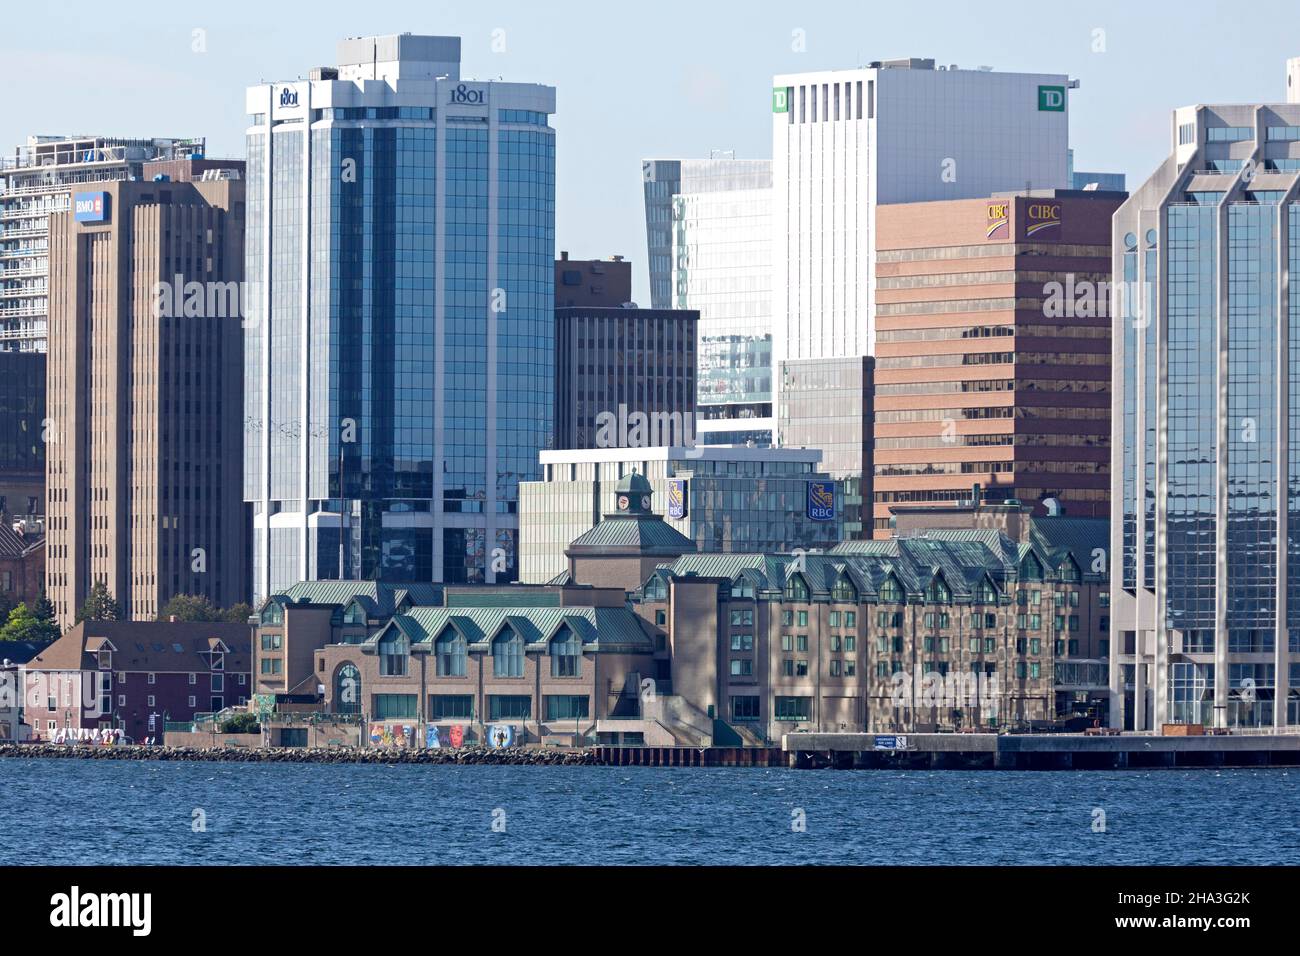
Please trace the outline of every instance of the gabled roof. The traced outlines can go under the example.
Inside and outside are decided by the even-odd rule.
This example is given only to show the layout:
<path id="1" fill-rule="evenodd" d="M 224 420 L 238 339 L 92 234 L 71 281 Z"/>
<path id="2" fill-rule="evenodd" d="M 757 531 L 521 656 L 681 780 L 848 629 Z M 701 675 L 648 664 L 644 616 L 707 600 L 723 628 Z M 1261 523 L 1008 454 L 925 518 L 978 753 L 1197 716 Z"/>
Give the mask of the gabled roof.
<path id="1" fill-rule="evenodd" d="M 250 671 L 252 646 L 250 626 L 242 623 L 117 621 L 113 622 L 81 622 L 30 660 L 28 670 L 68 670 L 86 668 L 95 669 L 98 665 L 92 656 L 100 649 L 111 651 L 113 671 L 191 672 L 208 670 L 211 652 L 226 646 L 225 667 L 228 672 Z"/>

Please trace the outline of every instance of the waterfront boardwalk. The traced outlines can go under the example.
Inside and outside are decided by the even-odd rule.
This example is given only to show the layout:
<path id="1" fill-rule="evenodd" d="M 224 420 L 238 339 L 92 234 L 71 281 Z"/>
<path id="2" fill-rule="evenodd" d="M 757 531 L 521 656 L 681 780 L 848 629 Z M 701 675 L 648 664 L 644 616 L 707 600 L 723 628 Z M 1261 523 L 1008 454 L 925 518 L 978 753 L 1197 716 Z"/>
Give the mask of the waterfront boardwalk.
<path id="1" fill-rule="evenodd" d="M 802 768 L 919 769 L 998 769 L 1021 770 L 1276 766 L 1300 766 L 1300 735 L 1241 735 L 1163 736 L 1144 734 L 1093 736 L 1081 734 L 926 734 L 800 733 L 783 736 L 783 748 L 789 766 Z"/>

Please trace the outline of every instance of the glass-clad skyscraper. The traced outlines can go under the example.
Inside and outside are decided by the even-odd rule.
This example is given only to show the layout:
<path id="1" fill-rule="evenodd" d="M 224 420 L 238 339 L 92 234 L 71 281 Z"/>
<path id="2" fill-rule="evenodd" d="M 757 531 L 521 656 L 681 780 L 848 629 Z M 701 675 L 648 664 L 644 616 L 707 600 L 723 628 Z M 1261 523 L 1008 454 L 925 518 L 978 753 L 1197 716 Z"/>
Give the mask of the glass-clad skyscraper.
<path id="1" fill-rule="evenodd" d="M 348 39 L 338 45 L 338 67 L 314 69 L 308 79 L 249 88 L 245 439 L 245 498 L 254 504 L 254 595 L 260 598 L 302 579 L 341 577 L 402 581 L 493 582 L 515 578 L 518 483 L 538 475 L 537 453 L 551 444 L 552 408 L 554 209 L 554 89 L 545 86 L 461 80 L 459 38 L 405 35 Z"/>
<path id="2" fill-rule="evenodd" d="M 697 437 L 702 444 L 772 444 L 772 414 L 771 161 L 726 158 L 642 161 L 651 295 L 653 308 L 696 310 L 700 312 L 697 387 Z"/>
<path id="3" fill-rule="evenodd" d="M 1237 727 L 1279 727 L 1300 723 L 1300 295 L 1293 295 L 1285 278 L 1300 269 L 1300 105 L 1187 107 L 1175 111 L 1173 154 L 1117 212 L 1114 222 L 1115 327 L 1111 553 L 1119 565 L 1113 577 L 1112 724 L 1146 730 L 1171 722 Z"/>

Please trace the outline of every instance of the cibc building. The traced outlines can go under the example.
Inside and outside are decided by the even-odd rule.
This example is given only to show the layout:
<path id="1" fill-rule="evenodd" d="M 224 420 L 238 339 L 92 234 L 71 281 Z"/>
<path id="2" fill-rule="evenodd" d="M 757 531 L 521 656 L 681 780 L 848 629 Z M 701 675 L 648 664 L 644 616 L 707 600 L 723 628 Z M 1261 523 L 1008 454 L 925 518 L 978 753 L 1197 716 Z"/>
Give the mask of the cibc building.
<path id="1" fill-rule="evenodd" d="M 1288 104 L 1183 107 L 1172 113 L 1170 156 L 1116 213 L 1113 226 L 1114 272 L 1126 287 L 1115 311 L 1111 552 L 1117 565 L 1111 581 L 1117 652 L 1111 658 L 1112 725 L 1142 730 L 1177 723 L 1280 729 L 1300 723 L 1300 300 L 1288 283 L 1300 270 L 1300 97 L 1291 81 Z"/>
<path id="2" fill-rule="evenodd" d="M 554 133 L 548 123 L 556 101 L 550 86 L 465 80 L 460 74 L 460 38 L 401 35 L 347 39 L 338 45 L 337 65 L 312 70 L 309 79 L 258 85 L 247 90 L 248 205 L 244 496 L 253 506 L 253 592 L 259 599 L 302 579 L 331 578 L 488 583 L 515 577 L 518 482 L 538 477 L 537 452 L 549 444 L 553 420 Z"/>

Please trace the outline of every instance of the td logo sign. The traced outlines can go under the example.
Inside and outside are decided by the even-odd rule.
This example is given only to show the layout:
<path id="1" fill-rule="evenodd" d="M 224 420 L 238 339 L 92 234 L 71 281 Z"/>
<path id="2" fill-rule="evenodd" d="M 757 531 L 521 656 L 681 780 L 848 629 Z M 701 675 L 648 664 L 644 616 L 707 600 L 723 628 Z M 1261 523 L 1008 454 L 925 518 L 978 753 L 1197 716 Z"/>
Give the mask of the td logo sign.
<path id="1" fill-rule="evenodd" d="M 1038 86 L 1038 111 L 1046 111 L 1063 112 L 1065 108 L 1065 86 Z"/>

